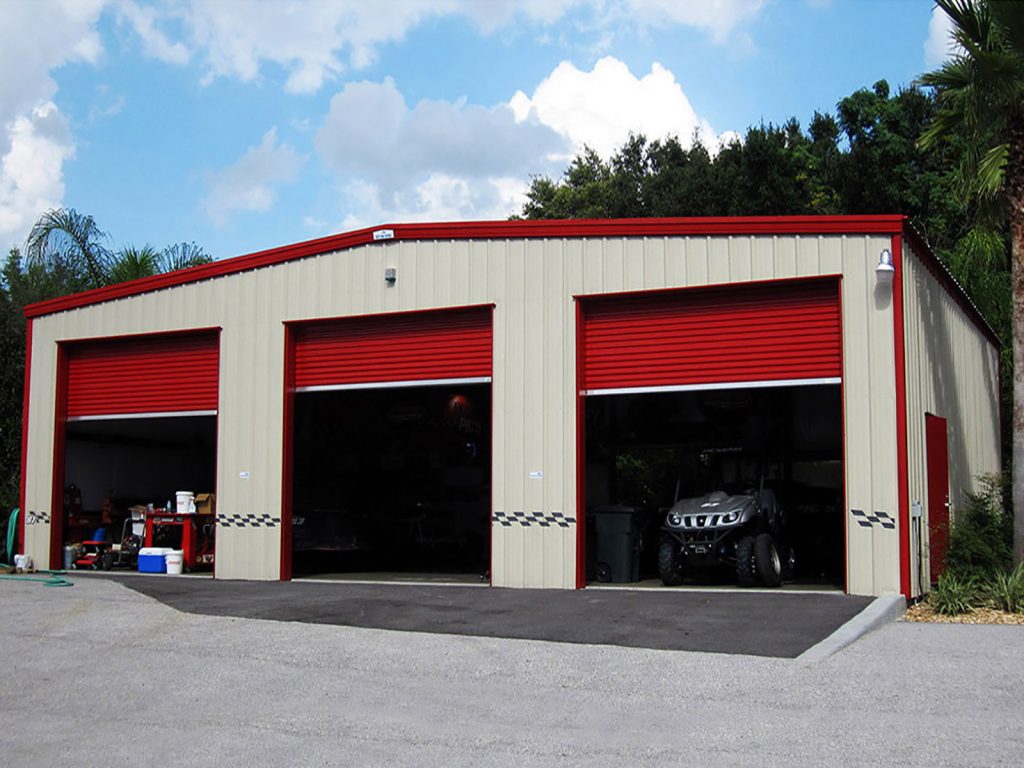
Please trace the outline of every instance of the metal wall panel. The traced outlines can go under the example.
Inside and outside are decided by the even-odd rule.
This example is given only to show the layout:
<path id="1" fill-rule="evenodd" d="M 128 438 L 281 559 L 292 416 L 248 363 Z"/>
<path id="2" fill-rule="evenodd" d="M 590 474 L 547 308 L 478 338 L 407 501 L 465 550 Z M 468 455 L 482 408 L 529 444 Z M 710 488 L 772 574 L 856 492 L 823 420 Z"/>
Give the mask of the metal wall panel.
<path id="1" fill-rule="evenodd" d="M 928 413 L 947 419 L 950 486 L 950 518 L 953 522 L 968 493 L 980 490 L 979 476 L 1001 471 L 998 349 L 977 327 L 933 274 L 908 242 L 904 241 L 903 252 L 908 454 L 909 504 L 920 503 L 924 515 L 913 545 L 915 556 L 911 564 L 912 592 L 916 595 L 928 590 L 929 570 L 927 460 L 924 416 Z"/>
<path id="2" fill-rule="evenodd" d="M 218 578 L 278 578 L 281 498 L 284 321 L 494 303 L 493 436 L 493 509 L 505 512 L 544 512 L 560 522 L 544 527 L 534 524 L 494 525 L 492 544 L 492 575 L 495 585 L 573 587 L 576 579 L 576 486 L 575 295 L 817 275 L 842 275 L 843 371 L 845 398 L 848 508 L 894 511 L 896 505 L 892 303 L 877 291 L 873 265 L 889 237 L 764 235 L 513 240 L 381 242 L 41 317 L 35 319 L 26 507 L 48 512 L 52 463 L 54 370 L 57 340 L 222 326 L 218 436 L 218 513 L 241 515 L 255 524 L 221 529 L 218 542 Z M 872 594 L 899 589 L 895 531 L 850 525 L 848 539 L 850 592 Z M 29 549 L 45 563 L 49 526 L 44 521 L 29 527 Z M 386 266 L 397 269 L 397 283 L 389 287 L 383 279 Z"/>

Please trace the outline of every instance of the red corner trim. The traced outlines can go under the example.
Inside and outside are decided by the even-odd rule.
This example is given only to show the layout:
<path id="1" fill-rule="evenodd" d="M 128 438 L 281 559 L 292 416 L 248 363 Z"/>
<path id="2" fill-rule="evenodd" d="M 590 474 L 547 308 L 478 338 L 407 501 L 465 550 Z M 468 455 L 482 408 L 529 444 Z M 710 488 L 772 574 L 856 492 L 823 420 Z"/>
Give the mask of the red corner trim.
<path id="1" fill-rule="evenodd" d="M 895 234 L 903 229 L 905 217 L 897 215 L 871 215 L 867 216 L 783 216 L 513 221 L 482 221 L 383 225 L 258 252 L 169 273 L 118 284 L 30 305 L 25 308 L 26 317 L 35 317 L 255 269 L 315 255 L 333 252 L 377 242 L 432 240 L 581 238 L 620 237 L 655 237 L 693 235 L 740 236 L 762 234 Z"/>
<path id="2" fill-rule="evenodd" d="M 62 554 L 64 519 L 63 497 L 65 477 L 65 457 L 67 418 L 68 359 L 68 346 L 62 343 L 57 345 L 56 386 L 51 491 L 50 516 L 50 558 L 48 568 L 58 568 L 62 567 Z"/>
<path id="3" fill-rule="evenodd" d="M 907 599 L 911 598 L 910 515 L 908 465 L 908 424 L 907 420 L 903 278 L 904 268 L 901 237 L 895 234 L 891 239 L 891 249 L 895 270 L 892 287 L 893 299 L 896 406 L 897 480 L 899 532 L 899 559 L 901 592 Z"/>
<path id="4" fill-rule="evenodd" d="M 26 323 L 26 342 L 24 369 L 22 430 L 21 439 L 19 502 L 18 537 L 15 548 L 17 552 L 21 553 L 25 552 L 26 532 L 26 491 L 27 487 L 26 476 L 28 453 L 29 416 L 32 351 L 33 320 L 29 318 Z M 7 553 L 10 558 L 14 553 Z"/>
<path id="5" fill-rule="evenodd" d="M 292 535 L 294 436 L 294 379 L 295 375 L 294 352 L 294 327 L 284 324 L 284 377 L 283 400 L 283 450 L 282 479 L 280 565 L 279 579 L 283 581 L 291 580 L 293 564 L 293 542 Z"/>
<path id="6" fill-rule="evenodd" d="M 576 588 L 580 589 L 586 586 L 587 555 L 586 540 L 586 488 L 585 442 L 586 438 L 585 421 L 585 399 L 582 394 L 583 370 L 582 342 L 583 338 L 584 314 L 583 302 L 578 300 L 575 303 L 576 326 L 575 341 L 576 369 L 575 379 L 576 413 L 576 563 L 577 567 L 576 580 Z"/>

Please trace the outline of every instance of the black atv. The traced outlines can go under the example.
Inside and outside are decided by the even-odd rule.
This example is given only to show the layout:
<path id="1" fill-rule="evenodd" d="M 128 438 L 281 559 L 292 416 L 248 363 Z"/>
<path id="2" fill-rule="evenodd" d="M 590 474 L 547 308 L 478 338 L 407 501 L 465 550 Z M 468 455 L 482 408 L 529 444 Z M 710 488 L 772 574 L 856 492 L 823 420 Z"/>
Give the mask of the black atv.
<path id="1" fill-rule="evenodd" d="M 792 555 L 783 545 L 783 516 L 773 491 L 764 487 L 763 481 L 757 486 L 732 495 L 721 490 L 696 497 L 678 499 L 666 514 L 658 555 L 658 568 L 663 584 L 672 586 L 681 584 L 686 572 L 724 564 L 734 567 L 739 585 L 777 587 L 781 585 L 784 567 L 791 566 Z"/>

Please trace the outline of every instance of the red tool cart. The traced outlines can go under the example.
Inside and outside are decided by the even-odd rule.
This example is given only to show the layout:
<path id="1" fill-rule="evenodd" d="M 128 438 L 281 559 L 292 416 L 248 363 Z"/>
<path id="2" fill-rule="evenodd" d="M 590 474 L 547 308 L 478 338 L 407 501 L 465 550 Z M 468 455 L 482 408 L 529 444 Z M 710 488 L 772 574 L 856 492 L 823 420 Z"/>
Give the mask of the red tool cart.
<path id="1" fill-rule="evenodd" d="M 186 572 L 205 566 L 212 566 L 214 562 L 214 516 L 191 513 L 176 513 L 158 510 L 146 513 L 145 547 L 170 546 L 183 551 L 183 567 Z"/>

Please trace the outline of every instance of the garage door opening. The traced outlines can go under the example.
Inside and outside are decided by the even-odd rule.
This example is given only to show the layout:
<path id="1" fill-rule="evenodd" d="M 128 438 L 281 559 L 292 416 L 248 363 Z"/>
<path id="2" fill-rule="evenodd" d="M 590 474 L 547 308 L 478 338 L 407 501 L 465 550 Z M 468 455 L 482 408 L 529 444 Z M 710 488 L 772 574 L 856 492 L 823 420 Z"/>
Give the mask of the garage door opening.
<path id="1" fill-rule="evenodd" d="M 754 559 L 758 534 L 771 535 L 786 583 L 842 586 L 844 570 L 842 405 L 839 385 L 816 385 L 596 396 L 586 398 L 587 582 L 633 582 L 711 584 L 761 583 L 755 565 L 738 565 L 738 558 Z M 746 518 L 729 521 L 727 516 L 750 502 L 757 508 Z"/>
<path id="2" fill-rule="evenodd" d="M 648 576 L 670 586 L 696 579 L 775 587 L 785 578 L 842 586 L 844 576 L 842 356 L 842 318 L 838 280 L 815 278 L 587 298 L 580 303 L 579 380 L 584 482 L 580 488 L 586 511 L 577 583 L 600 581 L 632 582 Z"/>
<path id="3" fill-rule="evenodd" d="M 55 441 L 51 537 L 51 562 L 65 567 L 164 570 L 163 555 L 139 561 L 139 550 L 149 546 L 179 552 L 184 571 L 211 569 L 214 563 L 218 393 L 219 387 L 219 337 L 215 328 L 185 333 L 157 334 L 61 344 L 58 350 L 57 413 Z M 192 493 L 197 506 L 183 505 L 179 515 L 179 492 Z"/>
<path id="4" fill-rule="evenodd" d="M 136 552 L 129 551 L 134 547 L 150 546 L 189 552 L 182 565 L 187 572 L 212 567 L 215 537 L 213 507 L 215 496 L 217 418 L 211 416 L 94 419 L 71 421 L 67 424 L 64 468 L 63 546 L 74 551 L 63 555 L 80 568 L 137 568 Z M 177 515 L 177 492 L 187 489 L 199 498 L 201 514 Z"/>
<path id="5" fill-rule="evenodd" d="M 489 579 L 491 476 L 491 384 L 450 384 L 408 386 L 297 393 L 294 399 L 294 450 L 292 500 L 292 566 L 294 575 L 317 575 L 321 577 L 485 582 Z"/>

